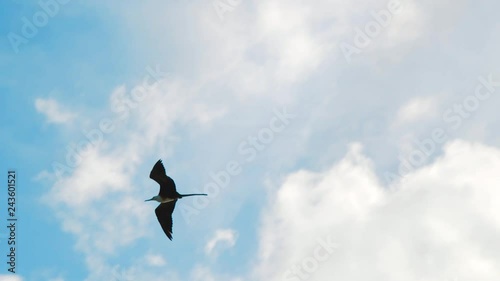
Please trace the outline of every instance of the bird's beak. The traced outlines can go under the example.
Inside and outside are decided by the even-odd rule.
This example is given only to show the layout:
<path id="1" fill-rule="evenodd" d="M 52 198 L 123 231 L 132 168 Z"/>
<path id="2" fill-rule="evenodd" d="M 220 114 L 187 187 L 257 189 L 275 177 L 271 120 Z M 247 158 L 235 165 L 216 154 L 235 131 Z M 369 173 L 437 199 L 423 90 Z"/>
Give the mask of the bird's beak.
<path id="1" fill-rule="evenodd" d="M 149 199 L 145 200 L 145 202 L 154 200 L 152 199 Z"/>

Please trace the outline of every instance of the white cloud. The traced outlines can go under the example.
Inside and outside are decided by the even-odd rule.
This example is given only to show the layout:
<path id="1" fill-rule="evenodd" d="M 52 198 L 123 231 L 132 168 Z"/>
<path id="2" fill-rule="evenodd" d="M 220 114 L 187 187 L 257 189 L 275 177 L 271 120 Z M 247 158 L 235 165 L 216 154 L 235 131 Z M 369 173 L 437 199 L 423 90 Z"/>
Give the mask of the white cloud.
<path id="1" fill-rule="evenodd" d="M 148 265 L 156 267 L 161 267 L 167 264 L 166 263 L 166 262 L 162 255 L 158 254 L 149 254 L 145 257 Z"/>
<path id="2" fill-rule="evenodd" d="M 196 281 L 238 281 L 251 280 L 249 279 L 244 279 L 240 277 L 231 276 L 227 274 L 220 274 L 214 273 L 210 267 L 202 265 L 195 265 L 191 272 L 189 280 Z"/>
<path id="3" fill-rule="evenodd" d="M 197 266 L 192 270 L 191 274 L 191 278 L 190 279 L 194 281 L 213 281 L 218 280 L 214 275 L 210 269 L 210 268 L 202 266 Z"/>
<path id="4" fill-rule="evenodd" d="M 5 281 L 22 281 L 23 279 L 19 275 L 9 274 L 7 275 L 0 275 L 0 280 Z"/>
<path id="5" fill-rule="evenodd" d="M 35 107 L 38 112 L 44 114 L 47 119 L 47 122 L 52 123 L 68 123 L 72 121 L 77 115 L 62 107 L 55 99 L 47 98 L 48 99 L 39 98 L 35 99 Z"/>
<path id="6" fill-rule="evenodd" d="M 89 272 L 89 276 L 83 280 L 88 281 L 111 280 L 149 280 L 153 281 L 170 280 L 175 281 L 182 280 L 176 275 L 167 270 L 163 267 L 152 266 L 147 263 L 147 261 L 138 259 L 134 260 L 133 264 L 129 266 L 116 265 L 112 266 L 108 265 L 106 261 L 96 258 L 89 257 L 87 262 L 92 270 Z"/>
<path id="7" fill-rule="evenodd" d="M 74 171 L 71 177 L 64 177 L 55 184 L 53 188 L 53 193 L 50 199 L 53 202 L 61 202 L 78 206 L 81 206 L 95 200 L 101 199 L 111 193 L 119 191 L 125 191 L 130 188 L 129 179 L 125 171 L 127 167 L 127 157 L 116 157 L 116 155 L 103 155 L 97 146 L 84 153 L 79 154 L 77 153 L 71 154 L 81 159 L 80 164 Z"/>
<path id="8" fill-rule="evenodd" d="M 415 97 L 408 102 L 400 108 L 397 114 L 394 124 L 396 126 L 400 126 L 415 122 L 421 121 L 435 117 L 437 113 L 438 106 L 438 102 L 436 97 Z"/>
<path id="9" fill-rule="evenodd" d="M 208 255 L 218 255 L 218 249 L 223 248 L 229 248 L 233 247 L 236 243 L 237 237 L 237 232 L 231 229 L 218 229 L 214 234 L 212 238 L 206 243 L 205 248 L 205 253 Z"/>
<path id="10" fill-rule="evenodd" d="M 500 211 L 500 199 L 498 171 L 500 167 L 500 149 L 461 141 L 454 141 L 446 146 L 444 155 L 431 164 L 409 174 L 406 181 L 390 187 L 381 186 L 374 173 L 372 163 L 362 154 L 358 145 L 353 145 L 346 157 L 329 169 L 320 173 L 303 171 L 292 174 L 276 192 L 276 196 L 263 216 L 263 223 L 260 235 L 259 265 L 256 270 L 260 280 L 304 280 L 306 275 L 308 280 L 405 280 L 409 281 L 426 280 L 496 280 L 500 273 L 496 265 L 500 260 L 500 245 L 495 237 L 500 236 L 500 219 L 497 215 Z M 315 255 L 319 239 L 325 239 L 330 236 L 337 246 L 325 260 L 315 262 L 307 258 Z"/>

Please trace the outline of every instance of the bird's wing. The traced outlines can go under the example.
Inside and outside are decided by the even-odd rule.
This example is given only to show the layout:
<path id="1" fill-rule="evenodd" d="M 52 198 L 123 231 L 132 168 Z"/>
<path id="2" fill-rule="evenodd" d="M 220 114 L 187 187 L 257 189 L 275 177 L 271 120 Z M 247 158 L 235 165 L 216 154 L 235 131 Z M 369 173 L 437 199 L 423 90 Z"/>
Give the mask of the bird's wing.
<path id="1" fill-rule="evenodd" d="M 163 165 L 161 158 L 160 160 L 158 160 L 152 169 L 150 173 L 150 178 L 157 182 L 158 184 L 162 185 L 162 183 L 165 183 L 168 179 L 166 175 L 165 169 Z"/>
<path id="2" fill-rule="evenodd" d="M 174 210 L 177 199 L 169 202 L 160 204 L 155 210 L 156 215 L 161 226 L 164 232 L 169 239 L 172 240 L 172 229 L 173 225 L 172 214 Z"/>
<path id="3" fill-rule="evenodd" d="M 166 175 L 165 169 L 162 163 L 161 159 L 156 162 L 150 173 L 150 178 L 156 181 L 160 186 L 160 188 L 159 195 L 164 198 L 176 198 L 177 194 L 175 183 L 170 177 Z"/>

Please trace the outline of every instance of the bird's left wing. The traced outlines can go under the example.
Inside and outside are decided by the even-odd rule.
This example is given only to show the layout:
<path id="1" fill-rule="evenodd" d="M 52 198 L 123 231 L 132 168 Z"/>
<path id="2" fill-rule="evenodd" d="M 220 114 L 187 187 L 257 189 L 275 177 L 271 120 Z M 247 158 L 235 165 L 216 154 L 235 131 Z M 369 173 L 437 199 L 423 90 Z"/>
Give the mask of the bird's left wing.
<path id="1" fill-rule="evenodd" d="M 169 202 L 160 204 L 155 210 L 156 215 L 161 226 L 167 237 L 171 240 L 172 240 L 172 231 L 173 225 L 172 214 L 174 210 L 177 199 Z"/>
<path id="2" fill-rule="evenodd" d="M 163 183 L 167 180 L 167 178 L 164 166 L 161 159 L 159 160 L 158 160 L 152 169 L 150 173 L 150 178 L 154 180 L 159 184 L 161 185 Z"/>

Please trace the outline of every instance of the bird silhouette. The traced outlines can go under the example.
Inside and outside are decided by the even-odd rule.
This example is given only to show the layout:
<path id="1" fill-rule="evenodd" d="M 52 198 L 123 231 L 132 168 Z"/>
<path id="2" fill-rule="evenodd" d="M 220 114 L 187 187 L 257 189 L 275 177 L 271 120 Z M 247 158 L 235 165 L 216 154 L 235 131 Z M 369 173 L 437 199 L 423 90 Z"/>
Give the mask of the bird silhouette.
<path id="1" fill-rule="evenodd" d="M 177 200 L 184 197 L 193 196 L 207 196 L 207 194 L 180 194 L 177 192 L 175 183 L 172 178 L 166 175 L 165 169 L 161 159 L 156 162 L 150 173 L 150 178 L 157 182 L 160 186 L 160 190 L 158 195 L 144 201 L 155 201 L 160 202 L 160 205 L 155 209 L 155 213 L 160 224 L 164 232 L 169 239 L 172 240 L 172 229 L 173 225 L 172 214 L 174 210 Z"/>

